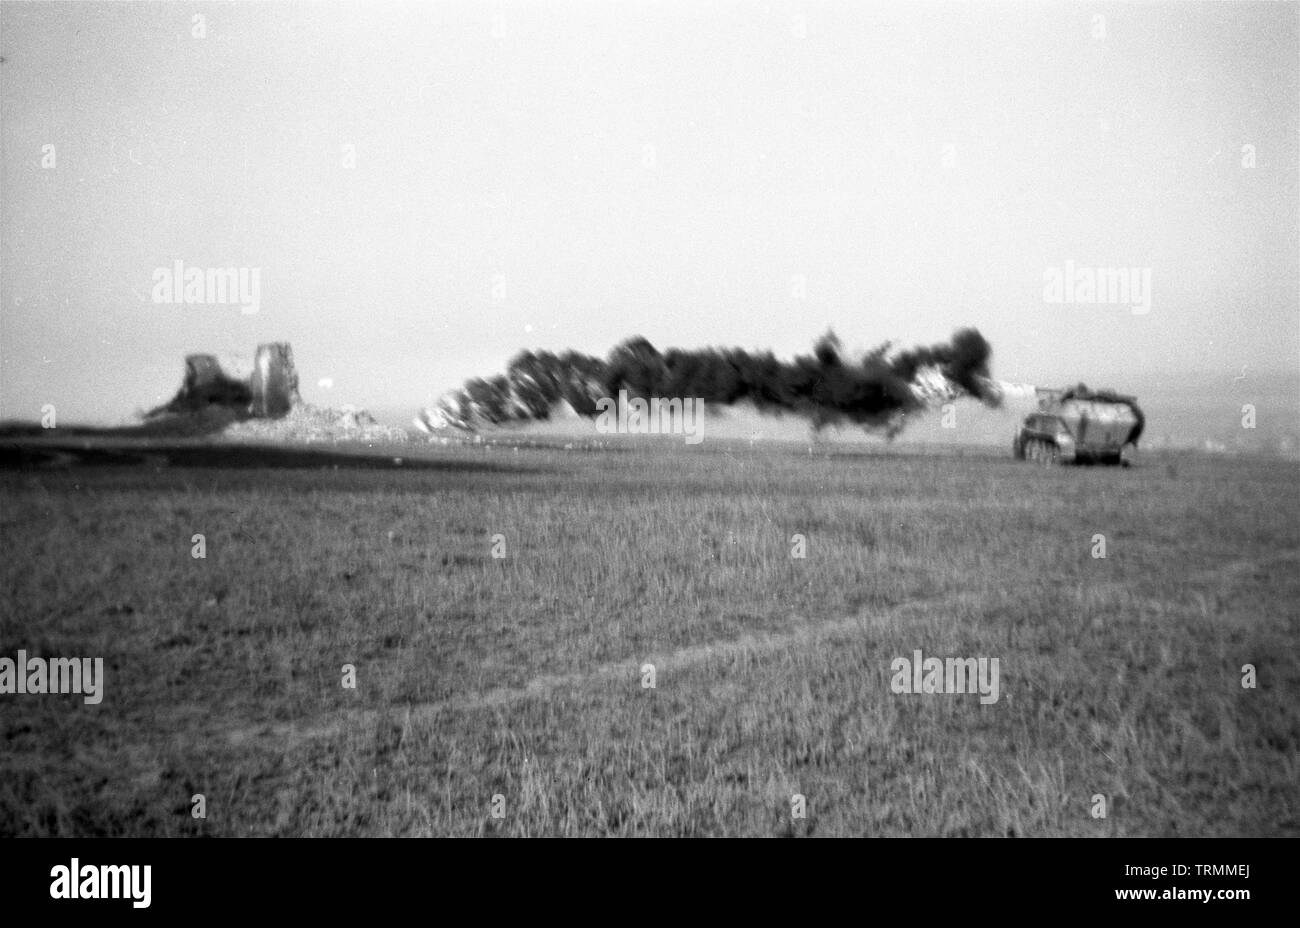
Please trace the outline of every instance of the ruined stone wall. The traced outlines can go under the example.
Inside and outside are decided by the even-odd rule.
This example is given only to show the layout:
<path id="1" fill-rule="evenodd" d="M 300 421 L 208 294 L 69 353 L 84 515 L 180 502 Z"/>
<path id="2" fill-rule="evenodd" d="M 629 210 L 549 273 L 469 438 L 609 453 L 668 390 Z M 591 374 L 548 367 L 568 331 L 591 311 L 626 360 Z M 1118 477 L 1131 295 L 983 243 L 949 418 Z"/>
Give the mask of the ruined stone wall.
<path id="1" fill-rule="evenodd" d="M 186 357 L 183 384 L 171 401 L 147 413 L 146 418 L 197 413 L 217 409 L 229 411 L 237 418 L 281 418 L 301 402 L 297 374 L 290 345 L 282 342 L 259 345 L 251 376 L 239 377 L 226 370 L 213 354 L 191 354 Z"/>
<path id="2" fill-rule="evenodd" d="M 288 414 L 293 407 L 301 402 L 298 385 L 298 380 L 290 344 L 281 342 L 259 345 L 250 384 L 252 397 L 251 402 L 251 414 L 258 418 L 280 418 Z"/>

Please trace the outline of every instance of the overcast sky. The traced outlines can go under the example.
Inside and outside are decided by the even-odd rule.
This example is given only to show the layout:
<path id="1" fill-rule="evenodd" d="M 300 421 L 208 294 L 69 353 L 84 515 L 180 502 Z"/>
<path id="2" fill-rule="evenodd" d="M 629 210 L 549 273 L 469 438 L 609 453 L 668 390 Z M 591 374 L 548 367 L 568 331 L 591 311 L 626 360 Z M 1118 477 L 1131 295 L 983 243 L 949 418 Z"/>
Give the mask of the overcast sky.
<path id="1" fill-rule="evenodd" d="M 731 4 L 691 3 L 280 4 L 0 3 L 0 417 L 35 419 L 52 402 L 64 420 L 115 421 L 172 395 L 187 352 L 251 355 L 259 341 L 291 341 L 309 401 L 420 407 L 469 376 L 495 373 L 521 347 L 600 353 L 636 333 L 663 347 L 739 346 L 795 354 L 832 326 L 848 348 L 937 341 L 970 324 L 991 340 L 997 377 L 1051 385 L 1080 380 L 1123 388 L 1155 372 L 1300 370 L 1300 122 L 1300 5 L 1288 4 Z M 260 269 L 261 308 L 154 303 L 154 270 L 180 260 L 187 266 Z M 1150 312 L 1125 306 L 1044 302 L 1044 274 L 1068 261 L 1085 268 L 1150 268 Z"/>

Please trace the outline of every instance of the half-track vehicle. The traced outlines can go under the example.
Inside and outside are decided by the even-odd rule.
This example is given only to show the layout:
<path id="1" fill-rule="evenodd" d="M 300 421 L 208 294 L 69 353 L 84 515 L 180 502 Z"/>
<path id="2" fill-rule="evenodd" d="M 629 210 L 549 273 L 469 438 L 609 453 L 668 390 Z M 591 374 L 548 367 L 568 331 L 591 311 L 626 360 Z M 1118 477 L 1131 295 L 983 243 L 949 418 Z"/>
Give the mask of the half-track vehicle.
<path id="1" fill-rule="evenodd" d="M 1016 458 L 1046 465 L 1077 463 L 1091 463 L 1129 466 L 1145 424 L 1145 418 L 1134 397 L 1120 394 L 1107 390 L 1093 391 L 1081 385 L 1058 390 L 1037 389 L 1038 410 L 1027 416 L 1014 439 L 1013 452 Z"/>

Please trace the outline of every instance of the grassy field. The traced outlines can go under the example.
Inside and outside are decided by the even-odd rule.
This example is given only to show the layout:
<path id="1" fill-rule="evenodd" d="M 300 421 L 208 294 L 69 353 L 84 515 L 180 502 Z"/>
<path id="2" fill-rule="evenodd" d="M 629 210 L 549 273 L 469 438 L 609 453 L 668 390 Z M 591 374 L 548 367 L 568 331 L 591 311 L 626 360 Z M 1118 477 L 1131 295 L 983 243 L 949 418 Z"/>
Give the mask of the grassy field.
<path id="1" fill-rule="evenodd" d="M 604 448 L 401 447 L 371 458 L 235 454 L 215 463 L 195 449 L 72 466 L 27 467 L 11 452 L 0 475 L 0 655 L 103 656 L 107 675 L 103 703 L 85 706 L 79 696 L 0 695 L 0 834 L 15 835 L 1300 835 L 1300 468 L 1292 461 L 1188 455 L 1147 459 L 1136 469 L 1041 469 L 990 453 L 930 453 L 713 442 L 690 448 L 677 439 Z M 924 655 L 999 658 L 1001 699 L 986 706 L 974 695 L 896 695 L 890 687 L 892 659 Z M 1242 665 L 1257 667 L 1257 688 L 1242 688 Z M 205 534 L 206 559 L 191 557 L 193 534 Z M 806 536 L 806 558 L 792 558 L 793 534 Z M 343 687 L 342 665 L 356 666 L 356 689 Z M 204 795 L 206 819 L 191 816 L 193 795 Z M 793 795 L 806 797 L 806 818 L 792 817 Z M 1094 558 L 1095 534 L 1105 535 L 1106 558 Z M 655 687 L 642 686 L 645 663 L 654 665 Z"/>

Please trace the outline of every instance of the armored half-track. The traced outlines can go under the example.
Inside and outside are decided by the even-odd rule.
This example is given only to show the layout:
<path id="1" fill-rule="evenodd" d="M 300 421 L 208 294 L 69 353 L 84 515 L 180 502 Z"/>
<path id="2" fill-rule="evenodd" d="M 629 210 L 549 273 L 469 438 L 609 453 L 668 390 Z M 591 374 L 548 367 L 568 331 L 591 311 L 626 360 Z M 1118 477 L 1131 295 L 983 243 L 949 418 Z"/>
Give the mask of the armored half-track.
<path id="1" fill-rule="evenodd" d="M 1014 440 L 1013 451 L 1016 458 L 1046 465 L 1077 463 L 1091 463 L 1127 466 L 1131 461 L 1146 420 L 1134 397 L 1106 390 L 1094 391 L 1080 385 L 1059 390 L 1037 389 L 1038 410 L 1026 417 Z"/>

